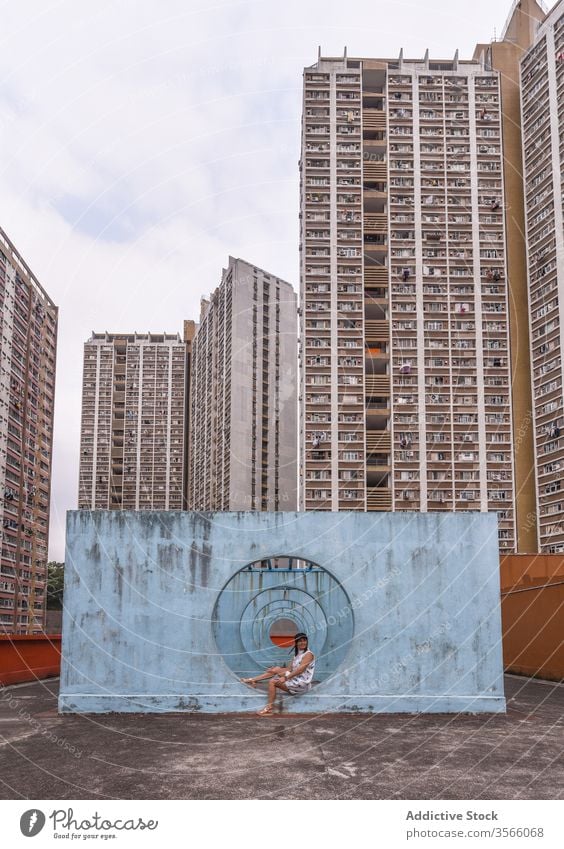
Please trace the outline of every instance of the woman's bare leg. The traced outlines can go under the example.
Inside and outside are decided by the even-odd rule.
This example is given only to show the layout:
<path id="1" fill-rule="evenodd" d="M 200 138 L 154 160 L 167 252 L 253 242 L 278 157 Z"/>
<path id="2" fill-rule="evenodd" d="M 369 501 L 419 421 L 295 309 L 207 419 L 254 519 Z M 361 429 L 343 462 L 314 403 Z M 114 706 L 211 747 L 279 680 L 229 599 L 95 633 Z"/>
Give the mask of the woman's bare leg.
<path id="1" fill-rule="evenodd" d="M 253 680 L 256 681 L 264 680 L 270 678 L 275 675 L 283 674 L 286 670 L 282 667 L 276 666 L 268 669 L 263 673 L 257 676 L 253 677 Z"/>
<path id="2" fill-rule="evenodd" d="M 268 669 L 263 673 L 257 676 L 249 678 L 245 678 L 241 679 L 242 682 L 253 686 L 259 681 L 268 679 L 275 675 L 282 674 L 285 672 L 285 668 L 276 666 Z"/>
<path id="3" fill-rule="evenodd" d="M 262 709 L 258 711 L 258 715 L 267 715 L 272 713 L 273 708 L 276 695 L 276 688 L 289 692 L 285 683 L 276 678 L 274 678 L 269 681 L 268 690 L 268 700 L 266 705 Z"/>

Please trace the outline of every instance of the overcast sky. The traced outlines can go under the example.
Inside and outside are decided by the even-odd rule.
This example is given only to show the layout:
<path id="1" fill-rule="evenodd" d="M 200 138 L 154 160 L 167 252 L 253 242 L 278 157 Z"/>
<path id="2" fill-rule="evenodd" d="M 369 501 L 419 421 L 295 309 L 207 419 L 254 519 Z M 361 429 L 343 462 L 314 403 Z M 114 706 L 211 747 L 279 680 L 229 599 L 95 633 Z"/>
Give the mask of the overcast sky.
<path id="1" fill-rule="evenodd" d="M 511 3 L 500 0 L 405 2 L 377 0 L 302 0 L 208 3 L 173 0 L 99 0 L 95 3 L 25 1 L 1 5 L 0 62 L 0 223 L 60 309 L 50 545 L 50 559 L 64 559 L 64 512 L 77 506 L 82 348 L 91 331 L 182 331 L 182 318 L 198 318 L 200 297 L 216 287 L 229 254 L 247 259 L 298 286 L 298 169 L 302 69 L 316 60 L 318 44 L 326 55 L 339 55 L 347 44 L 349 55 L 396 56 L 402 46 L 406 57 L 420 57 L 428 47 L 433 58 L 450 58 L 458 47 L 462 58 L 470 58 L 475 44 L 500 34 Z"/>

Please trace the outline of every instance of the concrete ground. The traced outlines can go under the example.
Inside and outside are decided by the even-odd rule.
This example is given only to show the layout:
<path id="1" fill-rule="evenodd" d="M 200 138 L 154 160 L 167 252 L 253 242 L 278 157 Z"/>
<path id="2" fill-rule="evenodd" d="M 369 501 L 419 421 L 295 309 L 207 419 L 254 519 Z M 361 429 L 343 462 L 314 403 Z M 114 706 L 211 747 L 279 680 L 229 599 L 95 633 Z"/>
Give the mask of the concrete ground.
<path id="1" fill-rule="evenodd" d="M 58 715 L 56 709 L 57 679 L 0 690 L 0 799 L 63 799 L 101 798 L 120 799 L 555 799 L 563 798 L 564 685 L 506 676 L 507 715 L 373 715 L 277 716 L 263 719 L 252 715 Z"/>

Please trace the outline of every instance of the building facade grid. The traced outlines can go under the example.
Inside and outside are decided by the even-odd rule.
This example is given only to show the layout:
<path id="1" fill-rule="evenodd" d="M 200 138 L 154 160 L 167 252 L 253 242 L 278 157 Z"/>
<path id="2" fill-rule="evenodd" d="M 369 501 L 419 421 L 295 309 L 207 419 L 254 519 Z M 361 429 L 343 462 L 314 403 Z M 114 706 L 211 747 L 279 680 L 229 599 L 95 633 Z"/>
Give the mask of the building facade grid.
<path id="1" fill-rule="evenodd" d="M 94 333 L 84 346 L 84 356 L 80 459 L 79 509 L 173 510 L 185 509 L 184 493 L 186 345 L 178 334 L 126 334 Z"/>
<path id="2" fill-rule="evenodd" d="M 564 3 L 559 2 L 538 29 L 533 45 L 521 60 L 521 97 L 528 261 L 529 307 L 533 396 L 533 411 L 539 550 L 548 553 L 564 553 L 564 491 L 561 474 L 564 468 L 563 405 L 563 376 L 564 324 L 560 315 L 564 298 L 564 212 L 563 208 L 564 162 Z"/>
<path id="3" fill-rule="evenodd" d="M 45 622 L 48 548 L 58 310 L 4 232 L 0 230 L 0 490 L 1 548 L 0 571 L 0 629 L 17 634 L 32 634 L 42 632 Z"/>
<path id="4" fill-rule="evenodd" d="M 297 306 L 294 292 L 290 284 L 242 260 L 230 257 L 219 286 L 208 299 L 202 301 L 200 323 L 193 341 L 190 426 L 190 508 L 196 510 L 294 510 L 297 499 Z"/>
<path id="5" fill-rule="evenodd" d="M 500 519 L 500 547 L 514 551 L 515 533 L 507 290 L 499 74 L 476 61 L 410 61 L 398 60 L 323 58 L 304 72 L 303 133 L 301 167 L 301 446 L 301 504 L 304 509 L 431 510 L 497 510 Z"/>

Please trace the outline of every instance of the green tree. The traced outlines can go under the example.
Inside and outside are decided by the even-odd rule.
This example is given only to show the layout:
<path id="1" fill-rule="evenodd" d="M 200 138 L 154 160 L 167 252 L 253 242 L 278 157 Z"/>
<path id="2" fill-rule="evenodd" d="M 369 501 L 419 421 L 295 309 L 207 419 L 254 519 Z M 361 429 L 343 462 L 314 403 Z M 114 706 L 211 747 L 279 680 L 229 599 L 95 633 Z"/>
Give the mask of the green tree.
<path id="1" fill-rule="evenodd" d="M 64 563 L 53 561 L 47 562 L 47 609 L 54 610 L 62 610 L 64 574 Z"/>

